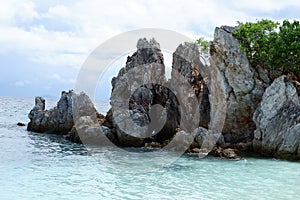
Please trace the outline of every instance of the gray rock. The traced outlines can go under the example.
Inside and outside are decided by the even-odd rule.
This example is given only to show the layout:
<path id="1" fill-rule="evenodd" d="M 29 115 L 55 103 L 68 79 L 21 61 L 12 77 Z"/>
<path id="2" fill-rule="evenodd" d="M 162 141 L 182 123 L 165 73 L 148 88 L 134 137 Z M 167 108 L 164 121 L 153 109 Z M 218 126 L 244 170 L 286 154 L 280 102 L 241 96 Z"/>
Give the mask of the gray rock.
<path id="1" fill-rule="evenodd" d="M 216 157 L 228 159 L 233 159 L 235 160 L 240 158 L 236 152 L 236 150 L 231 148 L 226 148 L 224 149 L 220 147 L 217 147 L 213 149 L 214 155 Z"/>
<path id="2" fill-rule="evenodd" d="M 118 138 L 119 145 L 124 146 L 144 146 L 144 139 L 155 135 L 155 140 L 161 142 L 172 137 L 175 133 L 175 131 L 178 126 L 178 120 L 179 113 L 175 96 L 167 88 L 162 86 L 166 83 L 165 72 L 165 67 L 163 61 L 163 55 L 160 49 L 160 45 L 153 39 L 148 42 L 145 38 L 139 40 L 137 44 L 137 51 L 131 56 L 127 58 L 126 66 L 119 71 L 118 76 L 112 79 L 112 88 L 111 102 L 112 108 L 108 113 L 104 125 L 108 125 Z"/>
<path id="3" fill-rule="evenodd" d="M 216 133 L 212 131 L 210 131 L 202 127 L 197 127 L 193 132 L 189 133 L 183 130 L 178 131 L 174 136 L 169 144 L 167 146 L 163 147 L 168 150 L 178 152 L 178 151 L 183 152 L 185 151 L 191 153 L 198 153 L 198 156 L 203 157 L 201 156 L 205 156 L 208 154 L 212 151 L 214 147 L 220 145 L 221 142 L 222 144 L 223 137 L 221 133 Z"/>
<path id="4" fill-rule="evenodd" d="M 188 150 L 194 139 L 194 135 L 189 133 L 184 132 L 186 131 L 180 130 L 182 131 L 177 132 L 172 139 L 170 143 L 166 146 L 164 148 L 170 151 L 178 152 L 182 152 L 182 153 Z"/>
<path id="5" fill-rule="evenodd" d="M 216 132 L 209 130 L 206 129 L 202 127 L 197 127 L 199 128 L 195 129 L 193 133 L 194 137 L 194 142 L 192 146 L 190 147 L 195 148 L 200 148 L 202 153 L 206 152 L 205 153 L 207 154 L 211 152 L 210 151 L 216 146 L 219 146 L 223 144 L 224 143 L 224 139 L 221 133 Z"/>
<path id="6" fill-rule="evenodd" d="M 25 126 L 27 125 L 21 122 L 19 122 L 15 125 L 20 126 Z"/>
<path id="7" fill-rule="evenodd" d="M 73 142 L 88 144 L 97 145 L 112 145 L 117 143 L 115 136 L 110 130 L 109 128 L 102 125 L 106 117 L 98 113 L 93 103 L 89 97 L 85 93 L 81 92 L 81 93 L 73 97 L 73 115 L 74 125 L 72 129 L 65 138 Z"/>
<path id="8" fill-rule="evenodd" d="M 93 119 L 93 116 L 80 116 L 78 120 L 77 118 L 77 123 L 68 134 L 65 138 L 72 142 L 79 143 L 83 143 L 86 145 L 101 145 L 110 146 L 118 143 L 115 136 L 108 127 L 99 124 L 98 120 Z"/>
<path id="9" fill-rule="evenodd" d="M 88 96 L 84 93 L 77 94 L 72 91 L 68 92 L 63 92 L 61 97 L 57 104 L 57 106 L 49 110 L 45 110 L 45 100 L 40 97 L 36 97 L 35 102 L 34 108 L 30 111 L 29 115 L 30 121 L 27 128 L 28 131 L 31 131 L 43 133 L 50 133 L 61 134 L 66 135 L 66 139 L 67 139 L 73 142 L 88 144 L 111 144 L 107 138 L 114 142 L 116 141 L 115 137 L 107 127 L 101 125 L 106 117 L 98 113 L 92 102 Z"/>
<path id="10" fill-rule="evenodd" d="M 176 93 L 176 97 L 179 98 L 181 108 L 182 106 L 186 111 L 186 113 L 190 115 L 195 110 L 195 106 L 189 107 L 187 105 L 194 104 L 199 104 L 199 113 L 197 113 L 198 116 L 191 117 L 198 120 L 197 124 L 194 128 L 201 126 L 207 128 L 210 121 L 210 112 L 209 91 L 204 79 L 208 77 L 208 66 L 207 66 L 204 58 L 207 58 L 208 54 L 205 54 L 205 52 L 200 51 L 199 45 L 193 43 L 188 43 L 188 42 L 179 45 L 176 50 L 173 54 L 173 61 L 172 68 L 171 79 L 169 84 L 175 89 Z M 195 95 L 196 102 L 191 102 L 191 97 Z M 182 84 L 186 82 L 186 80 L 188 84 Z M 186 122 L 187 124 L 189 120 Z"/>
<path id="11" fill-rule="evenodd" d="M 72 99 L 75 94 L 72 90 L 68 92 L 63 92 L 60 99 L 57 104 L 57 106 L 49 110 L 45 110 L 45 100 L 41 97 L 35 97 L 35 106 L 30 112 L 28 116 L 30 120 L 27 127 L 27 131 L 42 132 L 62 134 L 67 134 L 72 128 L 74 124 L 73 120 L 72 105 Z"/>
<path id="12" fill-rule="evenodd" d="M 281 76 L 275 80 L 266 90 L 259 106 L 255 112 L 253 118 L 257 127 L 253 143 L 253 147 L 256 152 L 269 156 L 275 156 L 280 158 L 293 159 L 299 159 L 300 157 L 300 104 L 296 89 L 289 78 L 285 76 Z"/>
<path id="13" fill-rule="evenodd" d="M 252 141 L 253 137 L 253 133 L 255 129 L 255 125 L 252 119 L 253 114 L 261 99 L 263 93 L 267 85 L 268 80 L 262 80 L 262 75 L 260 76 L 256 70 L 250 64 L 244 52 L 241 50 L 239 42 L 234 37 L 233 32 L 236 28 L 223 27 L 219 28 L 216 28 L 215 33 L 214 40 L 211 44 L 210 49 L 211 75 L 216 82 L 215 83 L 211 83 L 210 88 L 212 88 L 210 92 L 211 97 L 210 100 L 211 106 L 216 107 L 219 103 L 224 104 L 219 99 L 226 99 L 225 105 L 227 109 L 225 123 L 222 131 L 224 135 L 225 141 L 230 143 L 247 142 Z M 216 112 L 213 110 L 212 114 Z"/>

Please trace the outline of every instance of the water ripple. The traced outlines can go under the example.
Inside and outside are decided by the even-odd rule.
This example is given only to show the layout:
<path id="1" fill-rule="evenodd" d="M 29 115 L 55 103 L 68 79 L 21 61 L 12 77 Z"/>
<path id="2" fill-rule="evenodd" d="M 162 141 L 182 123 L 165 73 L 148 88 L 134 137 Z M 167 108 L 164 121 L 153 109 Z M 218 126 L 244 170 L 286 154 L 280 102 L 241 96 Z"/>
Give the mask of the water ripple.
<path id="1" fill-rule="evenodd" d="M 162 166 L 158 170 L 145 173 L 130 173 L 120 170 L 122 166 L 137 167 L 146 171 L 151 168 L 159 166 L 155 159 L 146 156 L 147 149 L 128 148 L 121 152 L 111 147 L 105 147 L 94 149 L 95 157 L 83 145 L 70 143 L 61 137 L 63 136 L 42 134 L 27 132 L 25 127 L 19 127 L 14 124 L 19 121 L 26 122 L 28 110 L 32 107 L 33 103 L 32 99 L 13 99 L 0 97 L 0 182 L 1 188 L 0 199 L 62 199 L 66 200 L 85 199 L 182 199 L 300 199 L 300 187 L 299 183 L 300 177 L 299 163 L 283 161 L 274 159 L 250 158 L 237 161 L 220 160 L 215 158 L 209 158 L 201 159 L 183 156 L 175 162 L 168 166 Z M 162 154 L 158 151 L 153 151 L 151 155 L 155 155 L 158 159 L 168 159 L 169 154 Z M 135 157 L 126 156 L 126 151 L 136 152 Z"/>

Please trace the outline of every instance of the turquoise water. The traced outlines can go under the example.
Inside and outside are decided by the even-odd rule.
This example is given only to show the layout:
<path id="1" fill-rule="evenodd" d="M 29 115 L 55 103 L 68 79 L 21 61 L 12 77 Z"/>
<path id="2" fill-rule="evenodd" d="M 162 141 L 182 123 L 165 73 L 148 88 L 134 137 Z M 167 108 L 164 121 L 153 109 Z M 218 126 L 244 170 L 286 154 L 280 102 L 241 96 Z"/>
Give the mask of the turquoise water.
<path id="1" fill-rule="evenodd" d="M 134 162 L 128 156 L 125 151 L 119 151 L 113 148 L 103 147 L 98 149 L 99 155 L 90 154 L 83 145 L 70 143 L 59 136 L 27 132 L 25 127 L 19 127 L 15 125 L 19 121 L 28 122 L 27 115 L 33 104 L 33 99 L 23 98 L 0 97 L 0 199 L 6 200 L 31 199 L 73 199 L 167 199 L 300 199 L 300 163 L 283 161 L 274 159 L 247 158 L 237 161 L 231 161 L 212 158 L 199 159 L 192 157 L 182 156 L 175 162 L 167 166 L 157 168 L 153 171 L 149 171 L 158 164 L 154 162 L 146 162 L 145 149 L 126 149 L 136 154 Z M 163 160 L 175 156 L 171 154 L 163 154 L 159 152 L 153 152 L 155 156 Z M 122 170 L 124 166 L 135 169 L 137 165 L 147 173 L 135 173 L 134 171 Z M 105 110 L 105 105 L 100 105 L 100 109 Z M 49 103 L 54 106 L 55 101 Z"/>

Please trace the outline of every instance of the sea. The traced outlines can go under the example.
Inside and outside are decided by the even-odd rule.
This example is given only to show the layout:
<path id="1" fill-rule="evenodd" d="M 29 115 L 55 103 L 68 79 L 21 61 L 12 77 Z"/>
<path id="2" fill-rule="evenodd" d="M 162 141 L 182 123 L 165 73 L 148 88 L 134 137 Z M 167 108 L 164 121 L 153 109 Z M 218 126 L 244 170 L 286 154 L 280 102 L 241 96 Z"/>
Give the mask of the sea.
<path id="1" fill-rule="evenodd" d="M 84 145 L 71 143 L 59 135 L 28 132 L 25 127 L 16 126 L 18 122 L 28 123 L 28 114 L 34 105 L 34 98 L 22 97 L 0 97 L 0 200 L 34 200 L 38 199 L 47 200 L 87 200 L 118 199 L 122 200 L 141 199 L 204 199 L 286 199 L 300 199 L 300 163 L 261 157 L 244 157 L 239 160 L 228 160 L 209 157 L 201 158 L 184 155 L 179 156 L 169 153 L 163 153 L 158 150 L 154 150 L 149 154 L 148 150 L 141 148 L 132 148 L 124 149 L 109 147 L 98 147 L 97 151 L 92 151 Z M 98 111 L 105 113 L 108 108 L 108 103 L 96 103 Z M 46 99 L 47 108 L 53 107 L 58 99 Z M 159 160 L 171 160 L 165 165 L 159 165 Z M 153 155 L 156 159 L 153 159 L 148 155 Z"/>

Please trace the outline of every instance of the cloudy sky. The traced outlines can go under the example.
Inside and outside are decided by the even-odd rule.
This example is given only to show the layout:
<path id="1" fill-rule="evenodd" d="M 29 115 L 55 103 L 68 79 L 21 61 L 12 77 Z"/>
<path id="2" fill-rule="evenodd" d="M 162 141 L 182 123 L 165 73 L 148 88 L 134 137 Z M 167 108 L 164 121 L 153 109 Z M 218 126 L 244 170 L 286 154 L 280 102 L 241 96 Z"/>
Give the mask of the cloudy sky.
<path id="1" fill-rule="evenodd" d="M 107 1 L 95 0 L 67 0 L 63 1 L 53 0 L 34 1 L 26 0 L 12 0 L 1 2 L 0 13 L 0 83 L 1 87 L 0 96 L 34 96 L 41 95 L 58 96 L 61 90 L 65 90 L 73 88 L 81 66 L 89 54 L 103 42 L 116 35 L 127 31 L 144 28 L 160 28 L 169 29 L 186 35 L 191 38 L 203 36 L 209 39 L 213 37 L 214 27 L 222 25 L 236 25 L 236 21 L 252 21 L 263 18 L 278 20 L 289 19 L 299 19 L 300 2 L 296 0 L 256 0 L 246 1 L 228 0 L 224 1 L 218 0 L 157 0 L 137 1 L 111 0 Z"/>

